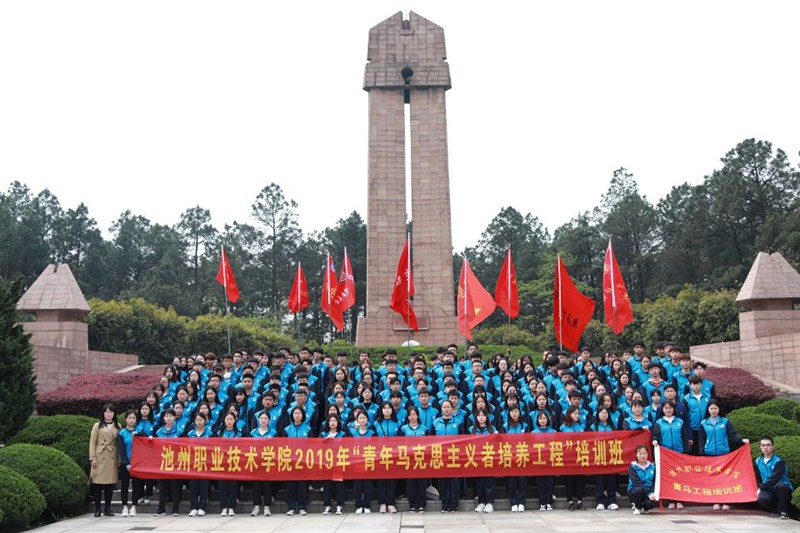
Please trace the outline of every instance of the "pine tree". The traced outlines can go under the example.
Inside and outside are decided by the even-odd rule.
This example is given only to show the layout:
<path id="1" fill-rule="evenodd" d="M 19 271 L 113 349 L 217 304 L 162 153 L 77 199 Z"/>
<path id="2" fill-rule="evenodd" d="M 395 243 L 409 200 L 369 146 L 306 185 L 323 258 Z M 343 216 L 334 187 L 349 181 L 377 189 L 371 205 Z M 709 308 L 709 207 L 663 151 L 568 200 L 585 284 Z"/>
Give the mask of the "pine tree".
<path id="1" fill-rule="evenodd" d="M 4 442 L 20 430 L 33 412 L 36 400 L 36 388 L 33 375 L 33 354 L 30 342 L 30 335 L 24 332 L 16 306 L 21 294 L 21 277 L 17 281 L 10 283 L 0 280 L 0 443 Z"/>

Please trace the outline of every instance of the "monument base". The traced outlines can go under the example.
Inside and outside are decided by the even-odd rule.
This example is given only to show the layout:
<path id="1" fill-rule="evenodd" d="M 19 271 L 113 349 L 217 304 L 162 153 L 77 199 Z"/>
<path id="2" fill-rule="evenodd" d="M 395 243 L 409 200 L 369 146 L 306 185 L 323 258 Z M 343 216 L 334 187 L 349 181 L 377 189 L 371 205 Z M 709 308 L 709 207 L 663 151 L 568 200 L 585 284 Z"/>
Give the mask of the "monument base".
<path id="1" fill-rule="evenodd" d="M 458 329 L 457 317 L 421 311 L 416 313 L 420 329 L 416 331 L 409 331 L 403 319 L 394 311 L 387 307 L 378 310 L 374 315 L 358 318 L 356 341 L 356 346 L 399 346 L 410 340 L 417 341 L 420 345 L 437 347 L 455 343 L 463 343 L 464 340 Z"/>

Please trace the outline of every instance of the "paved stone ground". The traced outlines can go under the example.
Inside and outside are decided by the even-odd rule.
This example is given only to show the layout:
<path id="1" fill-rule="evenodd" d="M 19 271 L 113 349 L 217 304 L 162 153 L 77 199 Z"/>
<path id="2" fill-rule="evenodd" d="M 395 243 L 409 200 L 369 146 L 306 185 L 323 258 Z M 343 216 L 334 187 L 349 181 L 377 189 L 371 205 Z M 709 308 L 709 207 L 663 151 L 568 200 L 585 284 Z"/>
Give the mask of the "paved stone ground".
<path id="1" fill-rule="evenodd" d="M 676 531 L 740 533 L 745 532 L 800 531 L 800 524 L 795 520 L 781 520 L 764 513 L 748 510 L 735 510 L 728 512 L 714 512 L 705 507 L 696 507 L 681 511 L 652 512 L 646 515 L 634 516 L 630 510 L 573 512 L 558 510 L 551 512 L 528 511 L 524 513 L 497 511 L 491 514 L 468 512 L 449 514 L 431 512 L 421 515 L 403 512 L 394 515 L 382 514 L 358 515 L 350 513 L 340 516 L 323 516 L 319 514 L 289 517 L 282 514 L 269 517 L 251 517 L 243 512 L 232 518 L 209 515 L 201 518 L 179 517 L 154 517 L 150 514 L 142 514 L 133 518 L 112 517 L 96 518 L 88 514 L 32 530 L 38 533 L 83 532 L 113 533 L 132 532 L 206 533 L 217 532 L 300 533 L 315 532 L 348 533 L 419 533 L 427 531 L 441 533 L 504 533 L 510 531 L 547 531 L 571 533 L 594 532 L 655 532 Z"/>

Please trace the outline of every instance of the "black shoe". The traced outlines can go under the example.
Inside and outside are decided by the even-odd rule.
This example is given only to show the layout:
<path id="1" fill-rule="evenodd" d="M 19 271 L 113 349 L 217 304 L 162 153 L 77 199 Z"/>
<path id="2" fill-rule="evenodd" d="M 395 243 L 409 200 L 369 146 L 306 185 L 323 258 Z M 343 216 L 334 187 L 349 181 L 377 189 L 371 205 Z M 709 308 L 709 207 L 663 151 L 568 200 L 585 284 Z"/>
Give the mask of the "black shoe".
<path id="1" fill-rule="evenodd" d="M 578 500 L 578 501 L 576 505 L 576 509 L 579 510 L 584 510 L 584 508 L 582 500 Z"/>
<path id="2" fill-rule="evenodd" d="M 568 510 L 570 511 L 574 511 L 576 507 L 576 505 L 574 501 L 570 501 L 568 505 Z"/>
<path id="3" fill-rule="evenodd" d="M 102 515 L 100 509 L 96 509 L 94 515 L 96 517 L 101 517 Z"/>

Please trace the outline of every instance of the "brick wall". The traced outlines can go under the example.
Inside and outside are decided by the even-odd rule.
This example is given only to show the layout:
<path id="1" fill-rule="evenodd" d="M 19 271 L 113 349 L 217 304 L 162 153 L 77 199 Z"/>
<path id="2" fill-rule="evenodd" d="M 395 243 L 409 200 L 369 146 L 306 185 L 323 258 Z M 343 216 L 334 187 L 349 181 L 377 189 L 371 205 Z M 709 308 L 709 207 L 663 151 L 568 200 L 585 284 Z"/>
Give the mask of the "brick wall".
<path id="1" fill-rule="evenodd" d="M 34 346 L 35 361 L 34 368 L 38 393 L 49 392 L 65 385 L 73 377 L 84 374 L 113 371 L 138 364 L 138 356 L 134 355 L 103 352 L 96 352 L 50 346 Z"/>

